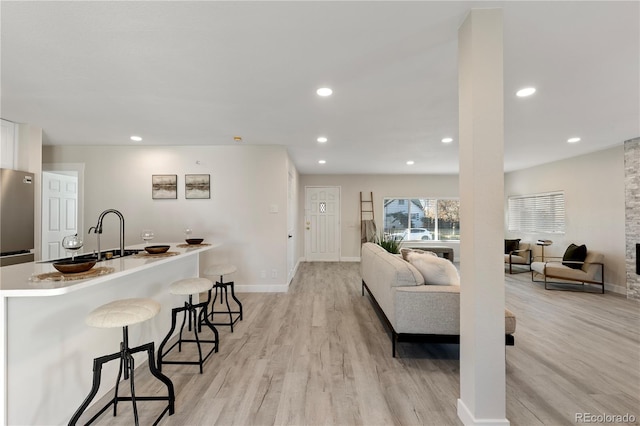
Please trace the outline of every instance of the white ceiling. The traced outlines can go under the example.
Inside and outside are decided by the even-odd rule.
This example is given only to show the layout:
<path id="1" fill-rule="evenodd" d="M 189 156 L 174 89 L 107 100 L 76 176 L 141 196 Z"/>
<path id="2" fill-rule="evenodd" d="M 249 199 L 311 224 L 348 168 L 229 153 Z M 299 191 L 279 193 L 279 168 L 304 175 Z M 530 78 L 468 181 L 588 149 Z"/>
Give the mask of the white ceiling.
<path id="1" fill-rule="evenodd" d="M 45 145 L 126 145 L 133 134 L 143 136 L 142 145 L 233 145 L 233 136 L 241 136 L 244 144 L 285 144 L 300 173 L 458 173 L 457 116 L 457 30 L 470 7 L 504 7 L 505 52 L 505 170 L 510 171 L 615 146 L 640 135 L 640 2 L 625 2 L 245 2 L 183 1 L 33 2 L 3 0 L 1 4 L 1 117 L 43 127 Z M 515 98 L 516 89 L 535 85 L 538 93 L 527 99 Z M 335 95 L 320 99 L 314 92 L 320 86 L 332 87 Z M 315 138 L 325 134 L 330 142 L 320 146 Z M 574 134 L 583 138 L 578 144 L 565 143 Z M 439 141 L 447 135 L 455 139 L 448 146 Z"/>

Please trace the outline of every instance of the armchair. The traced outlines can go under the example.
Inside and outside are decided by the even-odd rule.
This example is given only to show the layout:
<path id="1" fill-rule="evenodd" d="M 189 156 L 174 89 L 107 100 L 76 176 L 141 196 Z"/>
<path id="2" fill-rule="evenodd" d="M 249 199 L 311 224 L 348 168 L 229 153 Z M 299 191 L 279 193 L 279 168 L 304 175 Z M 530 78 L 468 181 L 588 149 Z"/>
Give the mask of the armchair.
<path id="1" fill-rule="evenodd" d="M 532 254 L 531 245 L 528 243 L 519 242 L 518 248 L 515 250 L 511 250 L 504 254 L 504 262 L 509 265 L 509 274 L 513 274 L 513 265 L 520 265 L 529 266 L 528 270 L 531 271 Z"/>
<path id="2" fill-rule="evenodd" d="M 542 276 L 545 289 L 550 289 L 547 284 L 570 284 L 579 283 L 583 285 L 588 284 L 601 285 L 601 293 L 604 293 L 604 254 L 593 251 L 588 251 L 584 261 L 568 261 L 561 258 L 547 258 L 547 261 L 535 262 L 531 262 L 532 282 L 543 282 L 541 281 L 536 281 L 536 277 Z M 561 281 L 550 281 L 549 278 L 552 279 Z M 572 265 L 573 267 L 567 266 Z"/>

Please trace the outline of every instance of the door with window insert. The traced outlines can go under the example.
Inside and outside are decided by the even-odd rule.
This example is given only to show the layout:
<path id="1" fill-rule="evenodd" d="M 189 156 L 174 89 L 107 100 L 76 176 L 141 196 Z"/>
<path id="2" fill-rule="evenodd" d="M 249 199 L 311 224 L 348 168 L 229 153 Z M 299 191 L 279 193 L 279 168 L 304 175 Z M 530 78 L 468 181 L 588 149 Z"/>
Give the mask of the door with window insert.
<path id="1" fill-rule="evenodd" d="M 306 187 L 305 222 L 304 221 L 305 237 L 305 257 L 307 261 L 340 261 L 340 187 Z"/>

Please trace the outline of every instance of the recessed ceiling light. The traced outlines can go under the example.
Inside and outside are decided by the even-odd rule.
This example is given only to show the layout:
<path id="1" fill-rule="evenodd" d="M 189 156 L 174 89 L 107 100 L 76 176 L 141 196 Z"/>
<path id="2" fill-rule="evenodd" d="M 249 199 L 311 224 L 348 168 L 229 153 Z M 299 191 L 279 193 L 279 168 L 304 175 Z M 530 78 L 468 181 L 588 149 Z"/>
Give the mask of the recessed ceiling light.
<path id="1" fill-rule="evenodd" d="M 450 143 L 454 140 L 452 138 L 448 137 L 447 137 L 440 140 L 444 143 Z"/>
<path id="2" fill-rule="evenodd" d="M 580 141 L 582 139 L 578 137 L 572 137 L 567 140 L 568 143 L 575 143 Z"/>
<path id="3" fill-rule="evenodd" d="M 332 95 L 333 92 L 332 89 L 328 88 L 320 88 L 317 90 L 317 94 L 320 96 L 324 97 Z"/>
<path id="4" fill-rule="evenodd" d="M 317 142 L 321 143 L 325 143 L 329 140 L 325 137 L 322 136 L 317 138 Z"/>
<path id="5" fill-rule="evenodd" d="M 325 164 L 326 162 L 326 160 L 319 160 L 318 163 L 321 164 Z"/>
<path id="6" fill-rule="evenodd" d="M 405 163 L 408 165 L 414 165 L 414 161 L 410 161 L 412 160 L 408 161 Z"/>
<path id="7" fill-rule="evenodd" d="M 234 136 L 233 140 L 235 141 L 233 142 L 238 142 L 236 143 L 242 142 L 242 137 L 238 136 Z"/>
<path id="8" fill-rule="evenodd" d="M 535 93 L 536 91 L 536 89 L 532 87 L 527 87 L 529 88 L 524 88 L 519 90 L 516 92 L 516 96 L 521 97 L 526 97 L 531 95 Z"/>
<path id="9" fill-rule="evenodd" d="M 142 137 L 138 136 L 132 136 L 129 138 L 133 141 L 137 141 L 136 142 L 142 141 Z"/>

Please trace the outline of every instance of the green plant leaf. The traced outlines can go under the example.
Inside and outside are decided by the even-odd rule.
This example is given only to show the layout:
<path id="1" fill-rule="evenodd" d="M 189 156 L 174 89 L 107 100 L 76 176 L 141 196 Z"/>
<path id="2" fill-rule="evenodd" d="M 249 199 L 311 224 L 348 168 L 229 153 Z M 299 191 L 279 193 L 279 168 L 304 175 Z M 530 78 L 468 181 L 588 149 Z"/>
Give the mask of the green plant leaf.
<path id="1" fill-rule="evenodd" d="M 395 254 L 399 253 L 401 240 L 398 240 L 388 235 L 384 234 L 378 234 L 374 240 L 374 242 L 386 250 L 390 253 Z"/>

